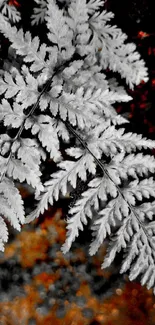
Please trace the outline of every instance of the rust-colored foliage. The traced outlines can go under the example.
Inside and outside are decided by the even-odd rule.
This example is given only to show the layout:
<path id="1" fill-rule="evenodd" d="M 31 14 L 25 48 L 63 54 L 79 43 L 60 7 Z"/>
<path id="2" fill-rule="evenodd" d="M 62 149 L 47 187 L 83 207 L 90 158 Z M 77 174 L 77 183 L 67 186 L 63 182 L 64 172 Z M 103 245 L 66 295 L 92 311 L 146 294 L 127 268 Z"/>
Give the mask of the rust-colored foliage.
<path id="1" fill-rule="evenodd" d="M 9 325 L 19 325 L 24 324 L 22 325 L 27 325 L 29 320 L 32 316 L 36 318 L 37 312 L 36 307 L 37 303 L 41 302 L 41 298 L 40 298 L 38 293 L 34 288 L 33 286 L 27 286 L 29 285 L 25 286 L 25 292 L 26 294 L 24 298 L 18 297 L 12 301 L 1 303 L 0 304 L 0 324 Z"/>
<path id="2" fill-rule="evenodd" d="M 139 31 L 137 37 L 141 39 L 145 38 L 150 36 L 151 35 L 143 31 Z"/>
<path id="3" fill-rule="evenodd" d="M 9 0 L 8 4 L 11 6 L 12 5 L 16 7 L 20 7 L 20 3 L 18 1 L 14 0 Z"/>
<path id="4" fill-rule="evenodd" d="M 47 235 L 46 231 L 40 229 L 36 232 L 32 231 L 23 231 L 18 235 L 17 236 L 16 241 L 6 247 L 4 259 L 6 260 L 16 255 L 18 257 L 18 261 L 21 265 L 23 267 L 33 267 L 33 266 L 36 262 L 37 261 L 41 261 L 45 260 L 47 256 L 46 252 L 48 248 L 49 242 L 48 238 L 45 236 Z"/>
<path id="5" fill-rule="evenodd" d="M 37 305 L 43 301 L 37 290 L 37 286 L 41 283 L 47 286 L 57 279 L 52 278 L 50 274 L 41 274 L 40 277 L 35 277 L 30 285 L 25 286 L 25 298 L 17 298 L 12 301 L 0 303 L 1 325 L 17 325 L 19 324 L 28 325 L 31 318 L 35 320 L 37 325 L 50 325 L 54 322 L 54 325 L 89 325 L 91 321 L 95 321 L 102 325 L 116 325 L 114 324 L 123 325 L 124 323 L 127 325 L 155 325 L 155 301 L 151 291 L 144 290 L 139 284 L 127 283 L 123 289 L 117 288 L 111 298 L 101 301 L 92 295 L 90 286 L 84 280 L 80 288 L 77 292 L 77 296 L 81 296 L 86 298 L 85 309 L 92 310 L 92 317 L 90 318 L 85 317 L 83 309 L 74 303 L 70 303 L 66 300 L 64 303 L 66 310 L 66 314 L 63 318 L 59 319 L 56 314 L 58 304 L 56 303 L 53 308 L 49 311 L 47 315 L 41 315 Z"/>
<path id="6" fill-rule="evenodd" d="M 25 293 L 23 297 L 17 297 L 10 301 L 5 301 L 0 303 L 0 325 L 29 325 L 30 320 L 34 320 L 36 325 L 90 325 L 92 321 L 99 325 L 132 325 L 155 325 L 155 299 L 151 291 L 142 288 L 140 284 L 134 283 L 130 283 L 126 278 L 126 284 L 111 289 L 111 293 L 109 298 L 101 298 L 93 294 L 92 287 L 92 282 L 87 279 L 82 274 L 79 274 L 74 266 L 77 262 L 84 266 L 87 262 L 87 257 L 83 249 L 79 247 L 74 249 L 74 254 L 70 259 L 66 257 L 58 250 L 52 259 L 57 266 L 56 270 L 42 271 L 31 277 L 31 283 L 22 285 Z M 33 271 L 36 264 L 51 260 L 48 254 L 49 247 L 57 242 L 61 244 L 64 239 L 65 229 L 65 224 L 62 218 L 62 209 L 55 210 L 50 209 L 38 226 L 31 225 L 29 230 L 23 230 L 16 238 L 13 242 L 7 245 L 4 255 L 4 261 L 16 257 L 23 270 L 27 267 Z M 55 299 L 45 313 L 42 313 L 41 307 L 49 293 L 65 276 L 65 272 L 61 273 L 63 267 L 70 270 L 70 274 L 81 281 L 75 293 L 75 301 L 70 301 L 64 297 L 63 306 L 65 312 L 63 316 L 59 315 L 59 300 Z M 104 245 L 99 251 L 97 256 L 92 257 L 92 268 L 95 267 L 97 275 L 109 282 L 111 275 L 111 271 L 103 270 L 100 268 L 105 252 Z M 68 283 L 63 287 L 64 293 L 68 288 Z M 85 301 L 80 305 L 76 300 Z M 71 282 L 70 286 L 75 284 Z"/>
<path id="7" fill-rule="evenodd" d="M 65 222 L 61 219 L 62 215 L 62 210 L 58 209 L 53 215 L 49 213 L 48 215 L 46 212 L 44 221 L 40 225 L 40 227 L 36 228 L 36 232 L 32 227 L 31 230 L 24 230 L 16 236 L 16 241 L 12 242 L 11 244 L 6 246 L 4 257 L 4 261 L 16 255 L 18 257 L 18 261 L 22 267 L 33 267 L 37 261 L 42 261 L 46 260 L 48 256 L 47 253 L 48 247 L 52 245 L 54 242 L 59 241 L 63 243 L 65 239 Z M 64 260 L 63 254 L 60 251 L 57 256 L 60 260 Z"/>

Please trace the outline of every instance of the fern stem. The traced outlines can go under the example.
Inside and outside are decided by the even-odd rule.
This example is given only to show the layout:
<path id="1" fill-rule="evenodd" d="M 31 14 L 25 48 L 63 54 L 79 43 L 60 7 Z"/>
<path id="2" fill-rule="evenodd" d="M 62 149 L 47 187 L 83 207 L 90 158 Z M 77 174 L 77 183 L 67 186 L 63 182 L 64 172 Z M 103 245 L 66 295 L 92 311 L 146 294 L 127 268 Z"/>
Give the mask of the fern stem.
<path id="1" fill-rule="evenodd" d="M 71 132 L 79 141 L 86 150 L 91 154 L 94 159 L 96 163 L 101 169 L 102 171 L 110 180 L 116 187 L 119 193 L 123 199 L 127 204 L 130 210 L 135 216 L 137 220 L 142 228 L 149 241 L 150 241 L 150 237 L 147 230 L 146 231 L 145 225 L 139 218 L 139 217 L 132 205 L 126 201 L 126 200 L 120 188 L 114 181 L 107 171 L 102 162 L 98 160 L 89 148 L 87 144 L 82 138 L 76 130 L 74 130 L 72 126 L 67 122 L 66 124 L 68 128 Z"/>
<path id="2" fill-rule="evenodd" d="M 12 140 L 12 147 L 15 141 L 19 139 L 24 129 L 25 122 L 27 119 L 27 118 L 31 116 L 37 108 L 39 103 L 39 101 L 41 97 L 48 89 L 51 84 L 53 77 L 57 74 L 62 70 L 68 66 L 72 61 L 72 59 L 70 59 L 56 69 L 52 76 L 48 79 L 45 85 L 39 95 L 36 102 L 32 107 L 30 111 L 25 117 L 16 135 Z M 4 178 L 7 170 L 7 167 L 13 155 L 11 149 L 10 150 L 10 151 L 6 165 L 6 170 L 1 174 L 0 179 L 0 181 L 1 183 Z"/>

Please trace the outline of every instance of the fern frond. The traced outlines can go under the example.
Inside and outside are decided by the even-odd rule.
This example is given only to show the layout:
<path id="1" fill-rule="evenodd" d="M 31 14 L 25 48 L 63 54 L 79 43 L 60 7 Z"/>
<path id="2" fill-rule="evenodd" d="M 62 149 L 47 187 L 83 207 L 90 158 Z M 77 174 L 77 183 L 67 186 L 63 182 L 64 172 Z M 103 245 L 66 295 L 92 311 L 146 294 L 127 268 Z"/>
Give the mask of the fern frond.
<path id="1" fill-rule="evenodd" d="M 124 157 L 125 153 L 126 152 L 122 152 L 122 153 L 115 155 L 112 159 L 109 165 L 111 168 L 117 170 L 117 171 L 119 175 L 122 179 L 127 179 L 129 175 L 130 176 L 134 177 L 132 178 L 136 178 L 139 176 L 147 176 L 149 172 L 154 173 L 155 169 L 155 159 L 153 156 L 149 155 L 145 155 L 141 153 L 133 154 L 129 154 Z"/>
<path id="2" fill-rule="evenodd" d="M 104 177 L 102 178 L 98 178 L 94 179 L 88 184 L 89 188 L 87 191 L 82 194 L 82 198 L 78 200 L 75 204 L 75 206 L 68 212 L 72 215 L 70 216 L 72 217 L 68 218 L 68 223 L 67 228 L 68 230 L 67 235 L 67 239 L 65 243 L 62 248 L 62 251 L 65 253 L 70 249 L 71 245 L 79 233 L 79 230 L 83 230 L 83 224 L 87 225 L 87 217 L 92 218 L 92 206 L 96 210 L 100 209 L 99 208 L 99 200 L 104 202 L 107 200 L 107 196 L 109 193 L 112 197 L 116 197 L 117 193 L 117 189 L 113 183 L 108 179 L 108 178 Z"/>
<path id="3" fill-rule="evenodd" d="M 39 171 L 39 167 L 41 163 L 41 159 L 44 160 L 45 160 L 46 156 L 45 152 L 39 147 L 39 145 L 36 140 L 28 138 L 20 138 L 20 140 L 19 140 L 14 143 L 15 147 L 15 153 L 17 150 L 17 156 L 24 164 L 28 165 L 31 169 L 35 171 Z M 12 152 L 14 148 L 13 146 L 12 150 Z"/>
<path id="4" fill-rule="evenodd" d="M 132 132 L 125 133 L 125 129 L 121 128 L 117 130 L 116 129 L 114 125 L 107 125 L 107 127 L 106 128 L 102 130 L 102 125 L 100 128 L 100 133 L 96 133 L 92 131 L 90 133 L 90 138 L 89 149 L 96 154 L 100 157 L 102 152 L 106 155 L 111 155 L 112 157 L 117 154 L 121 152 L 125 152 L 130 153 L 133 151 L 135 151 L 143 148 L 146 149 L 148 148 L 151 149 L 155 147 L 155 141 L 144 138 L 140 135 L 135 133 L 130 133 Z"/>
<path id="5" fill-rule="evenodd" d="M 25 211 L 24 213 L 23 201 L 21 196 L 18 190 L 15 186 L 13 182 L 9 179 L 8 178 L 4 178 L 2 182 L 0 184 L 0 193 L 4 195 L 4 198 L 8 201 L 8 205 L 9 205 L 11 209 L 13 209 L 17 219 L 22 223 L 23 223 L 25 219 L 24 217 Z"/>
<path id="6" fill-rule="evenodd" d="M 8 99 L 12 98 L 12 97 L 16 96 L 16 103 L 20 103 L 26 102 L 26 104 L 24 103 L 24 108 L 26 108 L 30 106 L 36 102 L 39 94 L 38 89 L 38 82 L 30 73 L 27 67 L 23 66 L 22 71 L 23 75 L 18 73 L 16 74 L 15 79 L 10 73 L 6 72 L 4 74 L 3 79 L 0 80 L 0 94 L 4 94 L 5 92 L 5 98 Z"/>
<path id="7" fill-rule="evenodd" d="M 145 179 L 139 182 L 139 180 L 134 180 L 133 182 L 129 183 L 128 187 L 123 189 L 123 194 L 127 202 L 133 205 L 135 205 L 135 198 L 139 200 L 140 201 L 144 198 L 146 198 L 155 197 L 155 182 L 152 177 L 151 178 Z"/>
<path id="8" fill-rule="evenodd" d="M 13 110 L 11 107 L 8 101 L 4 99 L 3 99 L 2 103 L 0 106 L 0 120 L 3 120 L 5 126 L 11 126 L 14 128 L 19 128 L 22 123 L 24 119 L 25 114 L 24 116 L 23 110 L 20 104 L 14 103 L 13 108 Z"/>
<path id="9" fill-rule="evenodd" d="M 68 13 L 69 17 L 68 23 L 74 35 L 74 39 L 77 41 L 73 43 L 76 49 L 76 52 L 82 56 L 87 55 L 89 46 L 88 47 L 90 36 L 91 38 L 91 32 L 89 28 L 88 20 L 89 20 L 88 10 L 86 2 L 86 0 L 73 0 L 70 5 L 68 9 Z"/>
<path id="10" fill-rule="evenodd" d="M 18 11 L 14 5 L 10 5 L 6 3 L 5 2 L 4 0 L 2 9 L 1 11 L 3 15 L 7 17 L 7 19 L 8 19 L 14 23 L 16 23 L 20 21 L 21 20 L 21 16 L 19 11 Z"/>
<path id="11" fill-rule="evenodd" d="M 40 115 L 38 116 L 34 116 L 27 119 L 25 123 L 25 129 L 27 129 L 31 128 L 31 131 L 33 135 L 37 135 L 43 147 L 45 147 L 48 153 L 49 152 L 50 154 L 50 158 L 52 158 L 55 160 L 53 161 L 58 161 L 60 159 L 61 155 L 59 149 L 59 141 L 56 130 L 55 121 L 55 120 L 50 117 L 46 115 Z"/>
<path id="12" fill-rule="evenodd" d="M 38 6 L 40 7 L 35 7 L 33 10 L 33 15 L 31 17 L 31 24 L 34 25 L 38 25 L 39 23 L 43 23 L 43 21 L 44 21 L 47 8 L 47 4 L 46 1 L 42 0 L 38 1 L 35 2 L 40 5 Z"/>
<path id="13" fill-rule="evenodd" d="M 21 229 L 21 225 L 19 224 L 23 224 L 25 221 L 23 202 L 20 194 L 18 190 L 14 185 L 14 184 L 10 179 L 6 178 L 4 178 L 2 182 L 0 184 L 0 232 L 0 248 L 3 252 L 4 248 L 4 243 L 7 242 L 8 238 L 8 232 L 6 224 L 3 218 L 7 218 L 10 223 L 15 229 L 19 230 Z M 11 209 L 11 213 L 10 215 L 10 211 Z"/>
<path id="14" fill-rule="evenodd" d="M 49 30 L 49 33 L 47 34 L 50 41 L 58 46 L 59 50 L 61 51 L 62 48 L 69 49 L 70 46 L 72 49 L 72 39 L 73 35 L 71 30 L 70 30 L 67 22 L 67 18 L 63 14 L 63 10 L 58 9 L 58 6 L 56 5 L 54 0 L 48 0 L 47 7 L 47 14 L 45 18 L 47 22 L 47 26 Z"/>
<path id="15" fill-rule="evenodd" d="M 142 222 L 144 222 L 146 217 L 147 219 L 145 220 L 149 219 L 147 220 L 152 220 L 155 213 L 155 201 L 151 202 L 151 203 L 149 202 L 141 204 L 138 208 L 134 207 L 136 208 L 136 212 L 139 216 L 140 220 L 142 220 Z"/>
<path id="16" fill-rule="evenodd" d="M 38 36 L 37 36 L 32 39 L 31 34 L 30 32 L 26 32 L 25 35 L 22 29 L 18 31 L 16 27 L 12 27 L 3 17 L 1 13 L 0 15 L 0 30 L 4 35 L 5 37 L 9 39 L 12 44 L 12 46 L 16 51 L 18 55 L 22 56 L 24 61 L 27 62 L 31 63 L 31 65 L 30 70 L 33 72 L 37 72 L 43 70 L 41 69 L 47 68 L 45 58 L 48 50 L 46 45 L 44 43 L 40 45 L 40 41 Z"/>
<path id="17" fill-rule="evenodd" d="M 57 172 L 51 175 L 51 179 L 45 183 L 45 187 L 44 192 L 39 198 L 39 203 L 35 211 L 34 211 L 26 218 L 26 222 L 30 222 L 32 220 L 37 216 L 38 216 L 45 211 L 44 210 L 48 208 L 48 206 L 49 202 L 52 206 L 54 201 L 54 200 L 58 200 L 61 192 L 64 197 L 67 193 L 68 189 L 68 184 L 69 184 L 74 188 L 76 187 L 77 179 L 78 176 L 81 180 L 86 181 L 87 177 L 86 170 L 87 172 L 88 169 L 89 173 L 95 174 L 96 168 L 93 157 L 88 153 L 83 153 L 82 151 L 80 152 L 76 150 L 77 154 L 81 156 L 77 161 L 63 161 L 58 164 L 60 171 Z M 74 155 L 75 157 L 75 153 L 74 151 Z"/>
<path id="18" fill-rule="evenodd" d="M 87 4 L 88 12 L 88 13 L 92 15 L 93 13 L 97 11 L 104 5 L 104 1 L 102 0 L 89 0 Z"/>
<path id="19" fill-rule="evenodd" d="M 10 157 L 12 158 L 8 160 L 7 165 L 6 175 L 9 177 L 19 181 L 22 182 L 26 181 L 29 184 L 36 190 L 36 195 L 39 193 L 44 189 L 42 184 L 40 180 L 41 172 L 38 170 L 34 170 L 30 168 L 29 164 L 24 163 L 20 160 L 15 158 Z"/>
<path id="20" fill-rule="evenodd" d="M 87 224 L 89 219 L 93 233 L 93 238 L 90 248 L 90 254 L 94 255 L 105 239 L 109 245 L 102 267 L 109 267 L 121 250 L 124 254 L 121 272 L 128 272 L 131 280 L 141 275 L 141 283 L 155 288 L 155 224 L 154 220 L 155 210 L 155 183 L 154 179 L 155 163 L 155 158 L 148 154 L 149 149 L 155 148 L 155 142 L 135 133 L 128 132 L 120 125 L 129 122 L 122 116 L 118 115 L 113 105 L 120 102 L 129 102 L 131 98 L 123 87 L 119 85 L 115 78 L 108 79 L 106 68 L 119 73 L 121 78 L 124 78 L 131 89 L 140 82 L 148 80 L 147 69 L 139 55 L 134 44 L 127 42 L 127 36 L 116 26 L 109 25 L 114 14 L 101 9 L 104 2 L 97 0 L 34 0 L 37 5 L 32 16 L 32 25 L 43 22 L 47 28 L 48 44 L 42 44 L 38 35 L 33 38 L 30 31 L 25 32 L 11 25 L 9 18 L 17 21 L 19 17 L 13 8 L 7 7 L 6 1 L 0 0 L 0 31 L 11 44 L 8 51 L 8 59 L 4 63 L 0 72 L 0 121 L 3 127 L 0 137 L 0 227 L 0 249 L 4 249 L 4 243 L 9 239 L 5 219 L 7 219 L 15 229 L 20 230 L 22 224 L 30 221 L 37 217 L 62 196 L 76 190 L 80 183 L 84 183 L 84 188 L 80 186 L 80 198 L 73 202 L 69 212 L 67 238 L 62 250 L 66 253 L 70 248 L 72 243 Z M 26 218 L 21 196 L 15 185 L 17 181 L 29 184 L 34 190 L 37 202 L 35 210 Z M 42 185 L 43 160 L 50 158 L 55 162 L 56 170 Z M 64 141 L 66 150 L 64 155 L 61 145 Z M 147 155 L 143 149 L 147 149 Z"/>

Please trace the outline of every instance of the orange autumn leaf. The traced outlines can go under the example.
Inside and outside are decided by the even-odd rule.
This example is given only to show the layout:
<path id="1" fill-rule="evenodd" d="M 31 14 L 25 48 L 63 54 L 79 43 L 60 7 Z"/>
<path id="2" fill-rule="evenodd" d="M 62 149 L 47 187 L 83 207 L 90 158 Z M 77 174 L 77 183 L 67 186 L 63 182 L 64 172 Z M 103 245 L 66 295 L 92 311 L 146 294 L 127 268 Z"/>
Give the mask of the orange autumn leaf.
<path id="1" fill-rule="evenodd" d="M 147 33 L 142 31 L 139 31 L 138 34 L 138 38 L 142 39 L 150 36 L 151 35 Z"/>
<path id="2" fill-rule="evenodd" d="M 10 244 L 6 245 L 4 255 L 3 260 L 6 260 L 13 257 L 17 252 L 18 250 L 18 244 L 16 240 L 15 242 L 14 242 Z"/>
<path id="3" fill-rule="evenodd" d="M 0 315 L 3 315 L 3 321 L 2 325 L 22 325 L 20 324 L 28 325 L 29 321 L 30 318 L 35 316 L 36 312 L 36 305 L 41 302 L 41 299 L 38 292 L 31 286 L 26 285 L 25 288 L 26 296 L 24 297 L 18 297 L 12 300 L 13 301 L 4 302 L 0 303 Z"/>
<path id="4" fill-rule="evenodd" d="M 83 282 L 82 282 L 80 287 L 79 290 L 78 290 L 76 295 L 79 296 L 84 296 L 88 298 L 91 294 L 91 291 L 89 286 L 87 282 L 83 280 Z"/>
<path id="5" fill-rule="evenodd" d="M 12 6 L 12 5 L 16 7 L 20 7 L 21 5 L 15 0 L 9 0 L 8 4 L 11 6 Z"/>
<path id="6" fill-rule="evenodd" d="M 148 55 L 151 55 L 152 53 L 152 48 L 150 46 L 148 49 Z"/>
<path id="7" fill-rule="evenodd" d="M 36 285 L 44 285 L 45 288 L 48 289 L 50 285 L 54 283 L 57 279 L 58 281 L 59 275 L 57 271 L 55 274 L 45 273 L 47 272 L 43 272 L 39 274 L 34 277 L 35 286 Z"/>
<path id="8" fill-rule="evenodd" d="M 66 237 L 65 220 L 62 219 L 62 209 L 57 209 L 54 213 L 51 209 L 51 211 L 48 211 L 44 220 L 40 225 L 41 229 L 45 229 L 48 230 L 49 234 L 50 244 L 51 244 L 56 241 L 58 241 L 62 243 L 64 242 Z"/>
<path id="9" fill-rule="evenodd" d="M 28 232 L 24 231 L 20 234 L 20 238 L 21 244 L 20 252 L 19 256 L 21 265 L 24 267 L 31 267 L 35 264 L 37 260 L 45 260 L 47 257 L 47 251 L 49 244 L 49 242 L 47 238 L 47 234 L 44 230 L 40 230 L 37 232 L 30 231 Z"/>
<path id="10" fill-rule="evenodd" d="M 27 188 L 20 184 L 19 186 L 18 184 L 18 189 L 23 199 L 24 199 L 30 196 L 30 193 Z"/>
<path id="11" fill-rule="evenodd" d="M 152 80 L 152 86 L 155 87 L 155 78 L 153 79 Z"/>

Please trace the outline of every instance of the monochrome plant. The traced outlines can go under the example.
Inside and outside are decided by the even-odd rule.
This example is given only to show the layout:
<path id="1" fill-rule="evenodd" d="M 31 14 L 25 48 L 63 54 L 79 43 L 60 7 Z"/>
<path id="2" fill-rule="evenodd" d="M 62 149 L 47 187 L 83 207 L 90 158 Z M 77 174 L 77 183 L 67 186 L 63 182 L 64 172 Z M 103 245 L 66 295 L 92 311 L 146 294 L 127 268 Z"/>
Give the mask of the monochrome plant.
<path id="1" fill-rule="evenodd" d="M 113 105 L 119 102 L 127 102 L 132 100 L 123 87 L 118 84 L 117 80 L 118 74 L 126 82 L 130 89 L 142 81 L 146 82 L 148 78 L 145 64 L 138 53 L 134 44 L 127 42 L 127 37 L 116 25 L 110 25 L 109 21 L 113 18 L 113 14 L 104 10 L 104 4 L 102 0 L 74 0 L 70 1 L 38 0 L 31 19 L 33 24 L 43 23 L 47 29 L 46 43 L 41 43 L 39 36 L 33 37 L 30 31 L 25 32 L 12 24 L 18 19 L 10 21 L 2 9 L 0 16 L 0 31 L 11 44 L 8 51 L 8 59 L 4 61 L 0 74 L 0 93 L 1 97 L 0 112 L 0 119 L 3 126 L 0 139 L 0 249 L 4 250 L 4 244 L 8 239 L 6 218 L 15 229 L 20 230 L 21 224 L 31 222 L 41 214 L 61 196 L 66 196 L 68 192 L 72 195 L 80 183 L 86 185 L 80 187 L 80 195 L 72 202 L 67 219 L 67 238 L 62 248 L 63 253 L 67 252 L 83 227 L 90 221 L 93 239 L 90 245 L 90 255 L 95 254 L 106 238 L 109 243 L 102 267 L 109 267 L 119 252 L 124 252 L 121 269 L 121 273 L 128 271 L 131 281 L 141 274 L 141 284 L 147 284 L 148 288 L 154 287 L 155 293 L 155 224 L 153 220 L 155 208 L 155 182 L 153 177 L 155 169 L 155 158 L 151 155 L 151 151 L 155 146 L 155 142 L 145 138 L 142 135 L 126 131 L 125 124 L 129 122 L 122 116 L 117 113 Z M 36 201 L 36 209 L 25 217 L 24 204 L 18 188 L 18 182 L 28 184 L 33 188 Z M 55 163 L 57 170 L 51 174 L 50 178 L 43 181 L 42 172 L 43 162 L 51 158 Z M 108 75 L 109 70 L 114 73 L 112 78 Z"/>
<path id="2" fill-rule="evenodd" d="M 13 4 L 13 0 L 10 6 L 10 2 L 12 1 L 4 0 L 0 0 L 0 8 L 1 12 L 4 16 L 7 20 L 7 18 L 11 21 L 15 23 L 20 21 L 21 17 L 20 13 L 17 9 L 15 5 Z"/>

